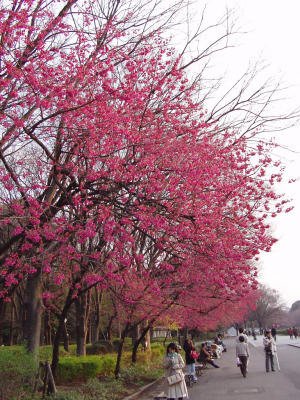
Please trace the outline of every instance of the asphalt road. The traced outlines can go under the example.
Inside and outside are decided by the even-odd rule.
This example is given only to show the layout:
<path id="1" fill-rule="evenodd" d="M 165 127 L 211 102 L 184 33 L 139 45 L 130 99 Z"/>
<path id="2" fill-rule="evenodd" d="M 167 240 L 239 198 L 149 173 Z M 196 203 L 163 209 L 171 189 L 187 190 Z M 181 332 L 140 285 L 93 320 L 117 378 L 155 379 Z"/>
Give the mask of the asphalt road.
<path id="1" fill-rule="evenodd" d="M 243 378 L 238 367 L 236 367 L 235 342 L 235 338 L 226 341 L 228 349 L 217 362 L 220 366 L 219 370 L 210 366 L 206 369 L 196 385 L 188 389 L 189 393 L 189 400 L 281 400 L 300 400 L 300 339 L 296 340 L 292 340 L 287 336 L 278 336 L 277 341 L 278 356 L 280 363 L 280 371 L 265 373 L 265 360 L 262 342 L 262 336 L 258 336 L 256 341 L 249 337 L 250 347 L 250 355 L 249 370 L 247 378 Z M 165 384 L 163 378 L 142 393 L 139 393 L 129 397 L 128 400 L 153 400 L 154 396 L 160 394 L 164 389 Z M 298 348 L 289 345 L 299 346 Z"/>
<path id="2" fill-rule="evenodd" d="M 238 367 L 234 364 L 236 359 L 235 352 L 235 339 L 228 340 L 228 353 L 223 353 L 222 358 L 217 361 L 221 368 L 217 369 L 209 367 L 200 378 L 198 383 L 189 389 L 189 400 L 232 400 L 236 399 L 243 400 L 271 400 L 300 399 L 300 348 L 289 346 L 289 344 L 297 344 L 296 340 L 292 341 L 287 337 L 278 337 L 277 344 L 278 356 L 280 363 L 280 371 L 265 373 L 264 354 L 262 343 L 262 336 L 258 336 L 257 341 L 250 340 L 250 359 L 247 378 L 243 378 Z M 300 347 L 300 338 L 298 341 Z"/>

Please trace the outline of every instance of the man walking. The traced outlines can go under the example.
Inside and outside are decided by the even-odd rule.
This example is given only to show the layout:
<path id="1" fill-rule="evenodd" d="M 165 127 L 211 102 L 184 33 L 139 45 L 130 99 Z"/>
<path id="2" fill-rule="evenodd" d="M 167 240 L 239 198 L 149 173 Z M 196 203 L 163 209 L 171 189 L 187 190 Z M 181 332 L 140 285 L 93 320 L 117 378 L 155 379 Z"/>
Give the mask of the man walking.
<path id="1" fill-rule="evenodd" d="M 271 363 L 271 370 L 274 371 L 275 371 L 274 364 L 274 358 L 273 356 L 276 351 L 277 351 L 275 342 L 272 336 L 271 335 L 271 331 L 266 331 L 265 337 L 263 338 L 263 342 L 265 354 L 265 360 L 266 372 L 269 372 L 269 367 Z"/>
<path id="2" fill-rule="evenodd" d="M 248 337 L 245 332 L 245 329 L 242 327 L 241 326 L 238 330 L 238 336 L 236 340 L 236 344 L 237 343 L 241 342 L 239 341 L 239 337 L 242 336 L 244 337 L 244 342 L 247 343 L 248 343 Z"/>
<path id="3" fill-rule="evenodd" d="M 241 372 L 244 378 L 246 378 L 247 372 L 247 367 L 249 356 L 249 352 L 248 345 L 245 341 L 245 339 L 243 335 L 242 335 L 240 336 L 239 337 L 239 341 L 236 345 L 236 356 L 239 358 L 240 362 L 240 366 Z"/>

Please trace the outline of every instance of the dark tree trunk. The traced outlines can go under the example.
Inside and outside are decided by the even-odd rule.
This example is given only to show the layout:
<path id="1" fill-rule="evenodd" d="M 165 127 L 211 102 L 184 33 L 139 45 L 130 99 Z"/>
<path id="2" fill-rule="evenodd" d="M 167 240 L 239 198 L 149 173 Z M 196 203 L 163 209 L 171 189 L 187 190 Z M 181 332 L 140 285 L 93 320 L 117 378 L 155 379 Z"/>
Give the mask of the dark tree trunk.
<path id="1" fill-rule="evenodd" d="M 127 323 L 124 329 L 121 334 L 118 351 L 117 360 L 115 370 L 115 378 L 118 379 L 119 377 L 120 371 L 120 367 L 123 350 L 124 341 L 129 329 L 129 323 Z"/>
<path id="2" fill-rule="evenodd" d="M 42 286 L 41 271 L 39 270 L 33 275 L 28 276 L 27 281 L 25 292 L 25 305 L 24 338 L 26 342 L 27 348 L 29 352 L 36 353 L 38 352 L 40 344 L 41 321 L 42 309 Z"/>
<path id="3" fill-rule="evenodd" d="M 7 303 L 4 302 L 3 299 L 0 299 L 0 321 L 3 321 L 4 320 L 6 305 Z M 2 345 L 3 341 L 3 333 L 1 323 L 0 325 L 0 345 Z"/>
<path id="4" fill-rule="evenodd" d="M 12 296 L 11 306 L 10 321 L 9 338 L 9 344 L 11 347 L 14 343 L 14 321 L 15 315 L 14 300 Z"/>
<path id="5" fill-rule="evenodd" d="M 136 363 L 137 359 L 137 353 L 139 345 L 145 341 L 147 342 L 147 346 L 146 344 L 144 350 L 147 350 L 150 346 L 150 325 L 147 324 L 142 330 L 139 336 L 135 341 L 132 351 L 132 363 Z"/>
<path id="6" fill-rule="evenodd" d="M 113 335 L 112 328 L 113 322 L 115 319 L 117 314 L 116 313 L 112 315 L 109 320 L 107 330 L 107 340 L 111 343 L 112 343 Z"/>
<path id="7" fill-rule="evenodd" d="M 52 373 L 55 380 L 57 377 L 57 371 L 59 359 L 59 349 L 60 341 L 62 337 L 64 328 L 65 320 L 67 316 L 68 311 L 72 303 L 73 290 L 70 290 L 67 297 L 64 307 L 61 314 L 59 318 L 59 322 L 57 330 L 54 339 L 52 357 L 52 363 L 51 365 Z"/>
<path id="8" fill-rule="evenodd" d="M 136 324 L 131 330 L 132 334 L 132 345 L 134 346 L 136 342 L 140 336 L 140 324 Z"/>
<path id="9" fill-rule="evenodd" d="M 77 356 L 86 356 L 86 341 L 88 325 L 89 309 L 89 301 L 90 291 L 87 291 L 80 296 L 75 300 L 76 312 L 76 342 L 77 346 L 76 353 Z"/>
<path id="10" fill-rule="evenodd" d="M 102 291 L 100 291 L 96 286 L 95 289 L 95 317 L 93 320 L 92 333 L 91 338 L 91 342 L 94 343 L 98 342 L 99 341 L 100 329 L 100 311 L 102 299 Z"/>
<path id="11" fill-rule="evenodd" d="M 52 340 L 51 325 L 50 314 L 50 310 L 48 309 L 46 309 L 44 315 L 44 325 L 45 343 L 47 345 L 52 345 Z"/>

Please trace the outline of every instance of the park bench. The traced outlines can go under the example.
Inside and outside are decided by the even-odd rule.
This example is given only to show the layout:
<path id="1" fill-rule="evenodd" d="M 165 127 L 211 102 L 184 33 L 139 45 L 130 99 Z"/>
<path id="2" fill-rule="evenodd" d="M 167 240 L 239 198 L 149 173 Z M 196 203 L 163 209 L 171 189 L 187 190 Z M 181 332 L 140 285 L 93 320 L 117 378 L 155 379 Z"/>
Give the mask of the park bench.
<path id="1" fill-rule="evenodd" d="M 198 363 L 200 364 L 196 364 L 195 367 L 196 376 L 198 377 L 202 375 L 202 371 L 206 368 L 207 368 L 207 367 L 206 363 Z"/>
<path id="2" fill-rule="evenodd" d="M 191 386 L 194 384 L 194 376 L 191 374 L 185 374 L 185 379 L 186 385 L 190 387 Z"/>

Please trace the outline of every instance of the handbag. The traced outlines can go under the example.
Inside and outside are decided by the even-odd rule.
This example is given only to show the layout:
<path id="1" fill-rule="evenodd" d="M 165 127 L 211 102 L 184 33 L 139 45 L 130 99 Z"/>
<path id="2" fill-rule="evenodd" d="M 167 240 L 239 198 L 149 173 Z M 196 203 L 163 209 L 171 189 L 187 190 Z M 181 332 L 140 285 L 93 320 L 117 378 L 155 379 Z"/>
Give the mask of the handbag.
<path id="1" fill-rule="evenodd" d="M 236 358 L 236 363 L 238 367 L 242 364 L 239 357 Z"/>
<path id="2" fill-rule="evenodd" d="M 172 375 L 167 378 L 168 382 L 168 383 L 170 386 L 181 382 L 183 381 L 183 377 L 181 373 L 177 373 L 173 375 Z"/>
<path id="3" fill-rule="evenodd" d="M 196 351 L 192 350 L 190 353 L 190 354 L 193 359 L 197 359 L 198 357 L 198 355 Z"/>

